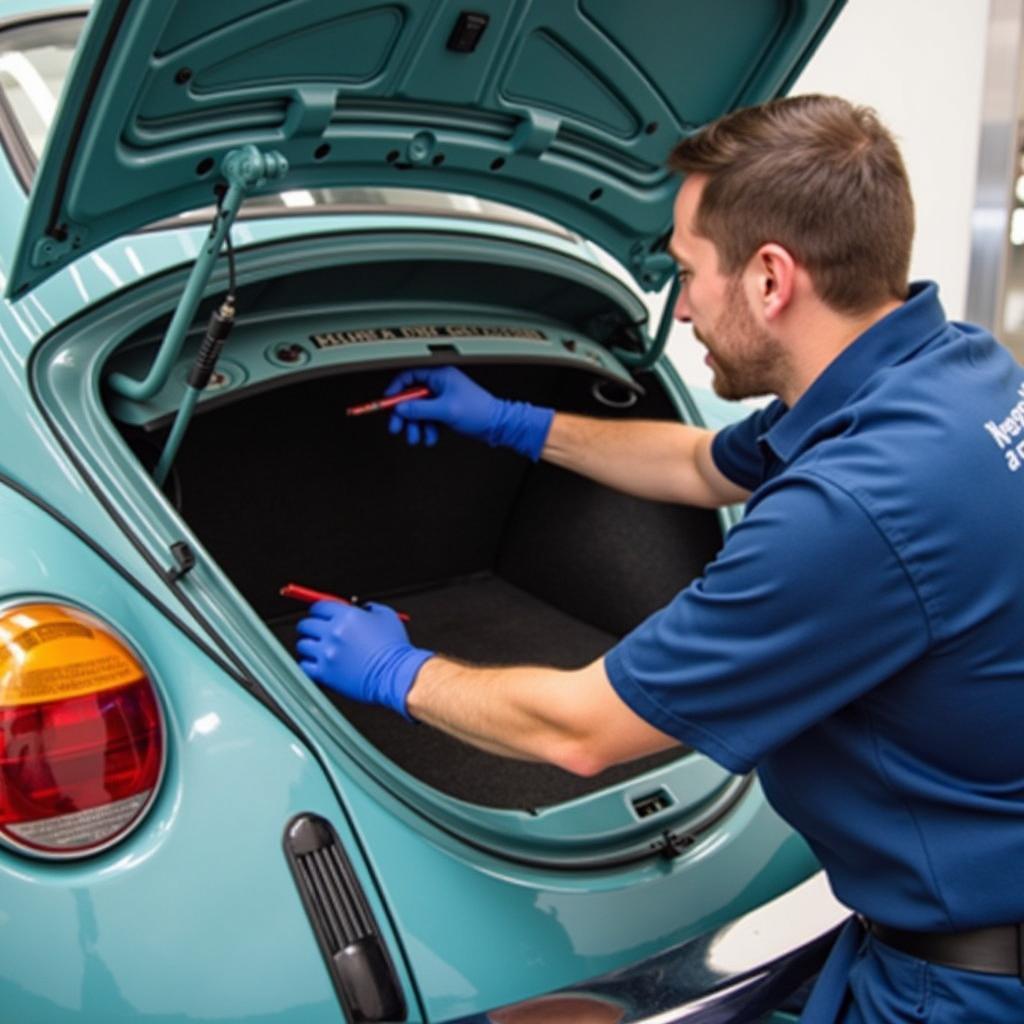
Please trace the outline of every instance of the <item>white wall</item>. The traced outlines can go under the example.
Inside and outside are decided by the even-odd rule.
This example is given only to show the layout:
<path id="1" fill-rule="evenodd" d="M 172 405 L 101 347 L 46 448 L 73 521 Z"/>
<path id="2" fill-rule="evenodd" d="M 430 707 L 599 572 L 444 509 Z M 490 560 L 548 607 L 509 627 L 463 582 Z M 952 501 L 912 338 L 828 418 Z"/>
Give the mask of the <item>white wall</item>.
<path id="1" fill-rule="evenodd" d="M 946 312 L 953 320 L 964 316 L 969 257 L 970 217 L 974 199 L 981 111 L 981 99 L 988 0 L 850 0 L 794 87 L 793 93 L 819 92 L 840 95 L 852 101 L 872 106 L 899 140 L 910 177 L 917 209 L 917 233 L 912 259 L 912 277 L 937 279 Z M 669 353 L 688 380 L 708 382 L 710 378 L 687 328 L 677 324 L 670 338 Z"/>
<path id="2" fill-rule="evenodd" d="M 799 79 L 793 93 L 830 92 L 873 107 L 899 140 L 910 177 L 917 207 L 917 233 L 912 262 L 912 277 L 928 277 L 938 281 L 946 310 L 952 319 L 964 316 L 970 241 L 970 216 L 974 200 L 980 126 L 988 0 L 849 0 L 833 29 Z"/>

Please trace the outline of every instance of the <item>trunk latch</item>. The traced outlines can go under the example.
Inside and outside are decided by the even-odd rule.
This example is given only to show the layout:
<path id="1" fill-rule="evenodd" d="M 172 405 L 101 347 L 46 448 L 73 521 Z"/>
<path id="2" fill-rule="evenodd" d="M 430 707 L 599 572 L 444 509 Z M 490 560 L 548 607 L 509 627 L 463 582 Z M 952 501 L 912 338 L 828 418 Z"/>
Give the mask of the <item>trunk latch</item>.
<path id="1" fill-rule="evenodd" d="M 689 834 L 665 830 L 660 838 L 651 844 L 651 849 L 666 859 L 672 860 L 680 856 L 690 848 L 696 841 L 695 837 Z"/>

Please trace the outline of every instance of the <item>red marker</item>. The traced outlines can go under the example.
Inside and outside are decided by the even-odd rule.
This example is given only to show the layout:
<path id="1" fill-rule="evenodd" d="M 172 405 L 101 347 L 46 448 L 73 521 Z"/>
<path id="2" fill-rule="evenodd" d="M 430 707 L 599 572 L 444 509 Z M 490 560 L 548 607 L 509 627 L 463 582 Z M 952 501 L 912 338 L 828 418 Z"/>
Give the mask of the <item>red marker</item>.
<path id="1" fill-rule="evenodd" d="M 388 409 L 406 401 L 423 398 L 431 397 L 431 391 L 427 388 L 422 386 L 405 390 L 391 396 L 386 397 L 363 404 L 351 406 L 346 409 L 346 415 L 356 416 Z"/>
<path id="2" fill-rule="evenodd" d="M 316 590 L 292 583 L 288 583 L 280 589 L 279 593 L 283 596 L 308 603 L 314 603 L 321 600 L 335 601 L 350 605 L 356 603 L 351 600 L 329 593 Z M 403 621 L 410 622 L 410 618 L 406 613 L 398 612 L 399 618 Z"/>

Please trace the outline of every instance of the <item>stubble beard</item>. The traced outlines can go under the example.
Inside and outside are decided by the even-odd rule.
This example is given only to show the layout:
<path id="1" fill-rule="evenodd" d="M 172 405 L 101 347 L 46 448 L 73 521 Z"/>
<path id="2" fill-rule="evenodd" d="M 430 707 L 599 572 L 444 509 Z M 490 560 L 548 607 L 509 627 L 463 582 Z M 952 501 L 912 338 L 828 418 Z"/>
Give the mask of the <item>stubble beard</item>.
<path id="1" fill-rule="evenodd" d="M 785 374 L 785 354 L 778 340 L 758 325 L 749 308 L 740 280 L 736 279 L 729 284 L 722 314 L 710 330 L 704 333 L 695 331 L 696 336 L 707 348 L 713 360 L 713 390 L 721 398 L 732 401 L 779 393 Z"/>

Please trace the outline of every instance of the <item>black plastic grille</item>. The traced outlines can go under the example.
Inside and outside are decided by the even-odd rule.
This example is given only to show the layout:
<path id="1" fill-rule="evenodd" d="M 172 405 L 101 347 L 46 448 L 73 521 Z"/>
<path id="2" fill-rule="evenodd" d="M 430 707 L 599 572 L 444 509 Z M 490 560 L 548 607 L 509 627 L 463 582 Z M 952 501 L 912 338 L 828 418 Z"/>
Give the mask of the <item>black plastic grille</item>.
<path id="1" fill-rule="evenodd" d="M 349 883 L 344 877 L 344 867 L 337 846 L 331 846 L 297 858 L 298 867 L 309 887 L 315 893 L 333 953 L 356 941 L 373 935 L 373 929 L 365 910 L 351 892 Z"/>
<path id="2" fill-rule="evenodd" d="M 284 847 L 294 877 L 346 1017 L 353 1023 L 405 1020 L 405 1004 L 388 954 L 358 880 L 331 825 L 322 817 L 306 814 L 295 818 L 286 829 Z"/>

